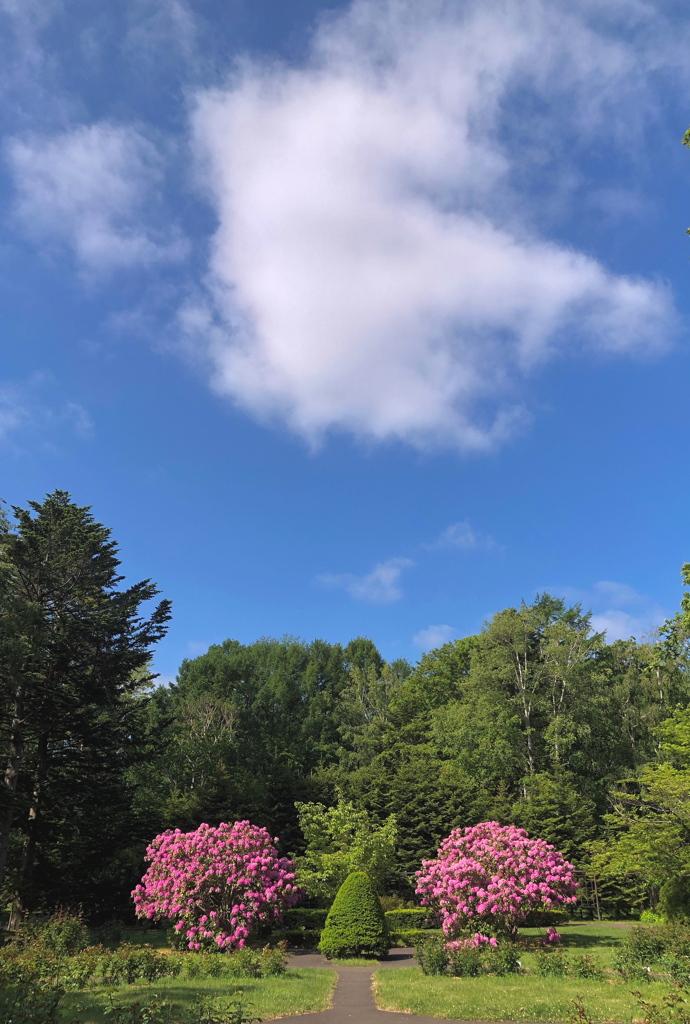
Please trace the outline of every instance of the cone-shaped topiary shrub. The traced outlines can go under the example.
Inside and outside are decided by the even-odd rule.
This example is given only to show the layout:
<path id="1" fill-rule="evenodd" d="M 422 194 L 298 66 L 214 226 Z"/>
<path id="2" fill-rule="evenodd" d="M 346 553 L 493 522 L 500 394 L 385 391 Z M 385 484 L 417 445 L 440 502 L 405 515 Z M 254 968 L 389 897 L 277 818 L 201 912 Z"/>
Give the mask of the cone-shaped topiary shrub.
<path id="1" fill-rule="evenodd" d="M 340 888 L 329 911 L 319 945 L 321 953 L 328 958 L 364 955 L 382 955 L 388 952 L 390 946 L 387 926 L 384 913 L 371 881 L 365 872 L 357 871 L 350 874 Z"/>

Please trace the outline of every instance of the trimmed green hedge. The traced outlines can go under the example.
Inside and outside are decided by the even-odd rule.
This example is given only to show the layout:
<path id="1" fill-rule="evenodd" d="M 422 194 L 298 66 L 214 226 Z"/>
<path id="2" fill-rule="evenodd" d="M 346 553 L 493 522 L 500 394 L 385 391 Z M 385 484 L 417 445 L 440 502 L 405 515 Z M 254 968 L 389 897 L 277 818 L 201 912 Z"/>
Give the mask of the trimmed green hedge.
<path id="1" fill-rule="evenodd" d="M 443 937 L 443 932 L 439 929 L 424 929 L 416 928 L 390 932 L 390 940 L 392 945 L 400 947 L 414 946 L 424 939 L 436 936 Z"/>
<path id="2" fill-rule="evenodd" d="M 428 929 L 436 927 L 431 912 L 423 908 L 417 908 L 411 909 L 398 909 L 385 912 L 386 921 L 388 926 L 391 931 L 407 931 L 413 929 Z"/>
<path id="3" fill-rule="evenodd" d="M 280 940 L 285 940 L 292 946 L 303 948 L 317 948 L 321 933 L 320 929 L 314 929 L 304 928 L 302 929 L 286 929 L 276 934 Z"/>
<path id="4" fill-rule="evenodd" d="M 283 914 L 284 928 L 289 929 L 303 928 L 320 930 L 324 927 L 328 911 L 324 909 L 298 907 L 286 910 Z"/>
<path id="5" fill-rule="evenodd" d="M 365 872 L 359 871 L 350 874 L 340 888 L 329 911 L 319 945 L 320 952 L 328 958 L 367 955 L 384 955 L 390 947 L 387 924 L 382 907 L 371 881 Z"/>

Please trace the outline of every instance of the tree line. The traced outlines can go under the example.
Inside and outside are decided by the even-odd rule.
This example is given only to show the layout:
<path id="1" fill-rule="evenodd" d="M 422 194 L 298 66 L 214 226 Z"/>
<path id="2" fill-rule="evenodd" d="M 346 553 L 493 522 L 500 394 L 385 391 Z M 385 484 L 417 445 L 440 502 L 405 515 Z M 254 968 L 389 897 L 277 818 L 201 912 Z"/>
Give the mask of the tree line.
<path id="1" fill-rule="evenodd" d="M 280 839 L 280 853 L 296 855 L 317 903 L 351 842 L 369 850 L 380 890 L 410 899 L 414 873 L 453 828 L 489 821 L 517 825 L 556 846 L 585 876 L 596 877 L 604 907 L 620 914 L 690 896 L 690 690 L 688 652 L 690 609 L 687 594 L 677 615 L 646 643 L 632 639 L 610 643 L 592 628 L 590 613 L 549 594 L 495 614 L 477 635 L 454 641 L 424 655 L 417 664 L 384 661 L 372 640 L 358 636 L 346 645 L 291 637 L 260 639 L 247 645 L 231 638 L 181 665 L 175 684 L 159 687 L 149 669 L 153 649 L 168 627 L 171 609 L 150 579 L 123 589 L 116 544 L 103 526 L 64 492 L 58 491 L 0 521 L 0 730 L 5 774 L 0 796 L 0 866 L 2 899 L 16 917 L 30 910 L 79 905 L 94 919 L 132 915 L 130 892 L 142 876 L 144 848 L 160 831 L 248 819 Z"/>

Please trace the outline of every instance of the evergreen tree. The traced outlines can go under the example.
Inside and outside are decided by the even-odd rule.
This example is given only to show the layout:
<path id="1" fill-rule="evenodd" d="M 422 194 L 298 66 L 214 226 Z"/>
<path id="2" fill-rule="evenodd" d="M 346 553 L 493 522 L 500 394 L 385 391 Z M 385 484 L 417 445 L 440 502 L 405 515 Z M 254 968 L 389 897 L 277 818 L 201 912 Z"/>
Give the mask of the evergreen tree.
<path id="1" fill-rule="evenodd" d="M 132 699 L 151 678 L 146 671 L 153 645 L 165 634 L 170 614 L 170 602 L 161 601 L 148 618 L 140 616 L 141 605 L 153 599 L 158 590 L 148 579 L 121 591 L 117 549 L 108 529 L 93 520 L 89 509 L 75 505 L 65 491 L 54 491 L 42 503 L 30 502 L 29 509 L 13 508 L 16 526 L 3 530 L 0 581 L 0 647 L 5 655 L 0 665 L 0 728 L 6 756 L 0 835 L 0 881 L 4 876 L 12 839 L 16 855 L 10 887 L 16 897 L 15 914 L 37 895 L 31 881 L 38 847 L 64 841 L 64 834 L 50 836 L 51 827 L 65 821 L 72 794 L 90 793 L 94 812 L 107 813 L 92 785 L 101 764 L 119 756 L 131 725 Z"/>
<path id="2" fill-rule="evenodd" d="M 348 876 L 338 891 L 328 914 L 319 945 L 320 950 L 327 958 L 370 955 L 379 956 L 387 953 L 390 946 L 386 921 L 380 901 L 367 874 L 362 871 L 355 871 Z"/>

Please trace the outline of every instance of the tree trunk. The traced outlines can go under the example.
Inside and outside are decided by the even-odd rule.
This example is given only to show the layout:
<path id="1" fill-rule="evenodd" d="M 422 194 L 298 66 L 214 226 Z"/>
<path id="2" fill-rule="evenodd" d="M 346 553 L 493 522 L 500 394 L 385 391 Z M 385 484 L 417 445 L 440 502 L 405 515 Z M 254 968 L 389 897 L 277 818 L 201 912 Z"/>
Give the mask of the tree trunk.
<path id="1" fill-rule="evenodd" d="M 30 889 L 36 847 L 38 819 L 40 811 L 48 764 L 48 733 L 44 731 L 39 738 L 37 764 L 31 802 L 29 810 L 27 828 L 23 846 L 17 886 L 17 893 L 12 907 L 9 924 L 10 930 L 15 929 L 21 922 L 25 915 L 26 905 L 26 897 Z"/>
<path id="2" fill-rule="evenodd" d="M 23 719 L 25 690 L 23 682 L 16 689 L 12 722 L 10 729 L 10 741 L 7 765 L 4 776 L 4 785 L 7 802 L 7 806 L 0 823 L 0 884 L 3 880 L 6 866 L 10 837 L 13 824 L 16 789 L 23 762 L 24 750 Z"/>

